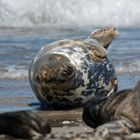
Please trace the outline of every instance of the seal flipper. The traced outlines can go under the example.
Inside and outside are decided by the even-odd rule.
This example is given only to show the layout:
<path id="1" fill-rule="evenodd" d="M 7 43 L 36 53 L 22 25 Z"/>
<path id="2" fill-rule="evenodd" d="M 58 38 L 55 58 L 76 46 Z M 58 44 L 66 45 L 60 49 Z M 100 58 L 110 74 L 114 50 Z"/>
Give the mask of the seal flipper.
<path id="1" fill-rule="evenodd" d="M 0 134 L 3 134 L 12 136 L 16 138 L 29 138 L 27 139 L 37 138 L 46 135 L 48 133 L 50 133 L 51 129 L 49 125 L 45 119 L 40 118 L 37 114 L 30 111 L 20 111 L 16 112 L 12 112 L 2 113 L 0 115 Z"/>

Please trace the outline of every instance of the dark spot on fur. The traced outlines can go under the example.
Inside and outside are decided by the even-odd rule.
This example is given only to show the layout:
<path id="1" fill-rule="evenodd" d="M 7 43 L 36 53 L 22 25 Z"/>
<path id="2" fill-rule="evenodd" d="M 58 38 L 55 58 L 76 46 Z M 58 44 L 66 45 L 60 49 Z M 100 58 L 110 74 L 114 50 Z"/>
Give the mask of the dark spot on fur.
<path id="1" fill-rule="evenodd" d="M 47 99 L 50 103 L 53 99 L 53 96 L 47 95 Z"/>
<path id="2" fill-rule="evenodd" d="M 77 98 L 73 101 L 79 103 L 84 99 L 80 98 Z"/>
<path id="3" fill-rule="evenodd" d="M 90 89 L 86 91 L 82 91 L 81 95 L 86 96 L 91 95 L 93 93 L 92 89 Z"/>

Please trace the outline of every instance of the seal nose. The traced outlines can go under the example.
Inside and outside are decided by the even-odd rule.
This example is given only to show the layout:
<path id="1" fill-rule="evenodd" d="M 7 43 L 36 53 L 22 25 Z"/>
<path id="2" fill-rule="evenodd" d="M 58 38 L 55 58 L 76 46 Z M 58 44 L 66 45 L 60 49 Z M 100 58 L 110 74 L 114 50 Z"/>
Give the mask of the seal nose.
<path id="1" fill-rule="evenodd" d="M 114 37 L 114 38 L 118 37 L 120 33 L 119 32 L 115 27 L 108 27 L 110 28 L 107 28 L 111 30 Z"/>

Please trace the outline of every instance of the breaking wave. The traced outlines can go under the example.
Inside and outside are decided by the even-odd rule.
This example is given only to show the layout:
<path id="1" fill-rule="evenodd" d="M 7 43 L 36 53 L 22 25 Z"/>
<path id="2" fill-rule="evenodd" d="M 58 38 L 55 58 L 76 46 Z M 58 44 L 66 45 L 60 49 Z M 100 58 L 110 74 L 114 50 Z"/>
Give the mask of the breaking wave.
<path id="1" fill-rule="evenodd" d="M 7 79 L 10 80 L 8 79 L 16 80 L 14 79 L 21 80 L 28 79 L 28 70 L 23 68 L 16 68 L 12 66 L 8 67 L 3 70 L 0 70 L 0 79 Z M 121 64 L 115 67 L 117 74 L 123 74 L 128 73 L 132 74 L 136 73 L 139 74 L 140 72 L 140 64 L 136 64 L 126 65 Z"/>
<path id="2" fill-rule="evenodd" d="M 119 74 L 130 73 L 134 74 L 135 73 L 140 73 L 140 62 L 134 62 L 130 64 L 128 64 L 124 62 L 125 63 L 121 63 L 115 67 L 117 73 Z"/>
<path id="3" fill-rule="evenodd" d="M 140 1 L 138 0 L 106 0 L 108 1 L 102 0 L 82 0 L 78 1 L 74 0 L 22 0 L 24 1 L 16 0 L 0 0 L 0 26 L 8 26 L 19 27 L 24 26 L 28 27 L 49 26 L 61 27 L 68 26 L 104 26 L 111 25 L 119 27 L 136 27 L 140 26 L 140 17 L 139 19 L 140 11 L 140 7 L 139 9 Z"/>
<path id="4" fill-rule="evenodd" d="M 16 68 L 15 66 L 9 66 L 9 67 L 2 69 L 0 69 L 0 76 L 1 74 L 0 79 L 16 79 L 21 80 L 29 78 L 28 77 L 28 70 L 27 70 L 23 68 L 18 68 L 20 67 Z"/>

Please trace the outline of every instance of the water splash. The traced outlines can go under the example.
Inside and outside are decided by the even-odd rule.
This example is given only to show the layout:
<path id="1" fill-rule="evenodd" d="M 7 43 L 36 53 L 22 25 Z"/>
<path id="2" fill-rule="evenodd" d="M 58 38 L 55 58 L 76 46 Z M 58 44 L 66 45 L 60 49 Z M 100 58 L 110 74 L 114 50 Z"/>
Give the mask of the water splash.
<path id="1" fill-rule="evenodd" d="M 11 66 L 9 66 L 4 69 L 0 69 L 0 75 L 1 75 L 0 79 L 6 79 L 11 80 L 9 79 L 13 80 L 11 79 L 21 80 L 28 79 L 28 70 L 24 68 L 17 66 L 9 65 Z M 127 74 L 125 73 L 129 74 L 140 73 L 140 65 L 139 61 L 138 63 L 136 62 L 127 64 L 125 63 L 120 62 L 119 64 L 115 64 L 115 69 L 117 74 Z"/>
<path id="2" fill-rule="evenodd" d="M 14 79 L 21 80 L 29 78 L 28 77 L 28 70 L 25 69 L 21 67 L 22 68 L 20 68 L 16 66 L 11 65 L 9 66 L 4 69 L 0 69 L 0 76 L 1 74 L 0 79 Z"/>
<path id="3" fill-rule="evenodd" d="M 140 1 L 138 0 L 116 0 L 107 0 L 109 1 L 101 0 L 79 0 L 81 1 L 71 0 L 68 1 L 64 0 L 39 0 L 41 1 L 35 0 L 26 0 L 22 1 L 16 0 L 0 0 L 0 26 L 13 26 L 17 27 L 24 26 L 28 27 L 49 26 L 61 27 L 68 26 L 106 26 L 111 25 L 119 27 L 131 27 L 129 26 L 135 27 L 140 25 L 140 21 L 139 17 L 140 13 L 140 7 L 139 9 Z"/>
<path id="4" fill-rule="evenodd" d="M 120 64 L 115 65 L 116 72 L 119 74 L 123 74 L 127 73 L 131 74 L 132 72 L 132 74 L 136 73 L 140 73 L 140 62 L 136 61 L 137 62 L 132 62 L 128 63 L 125 61 L 123 62 L 118 63 Z"/>

